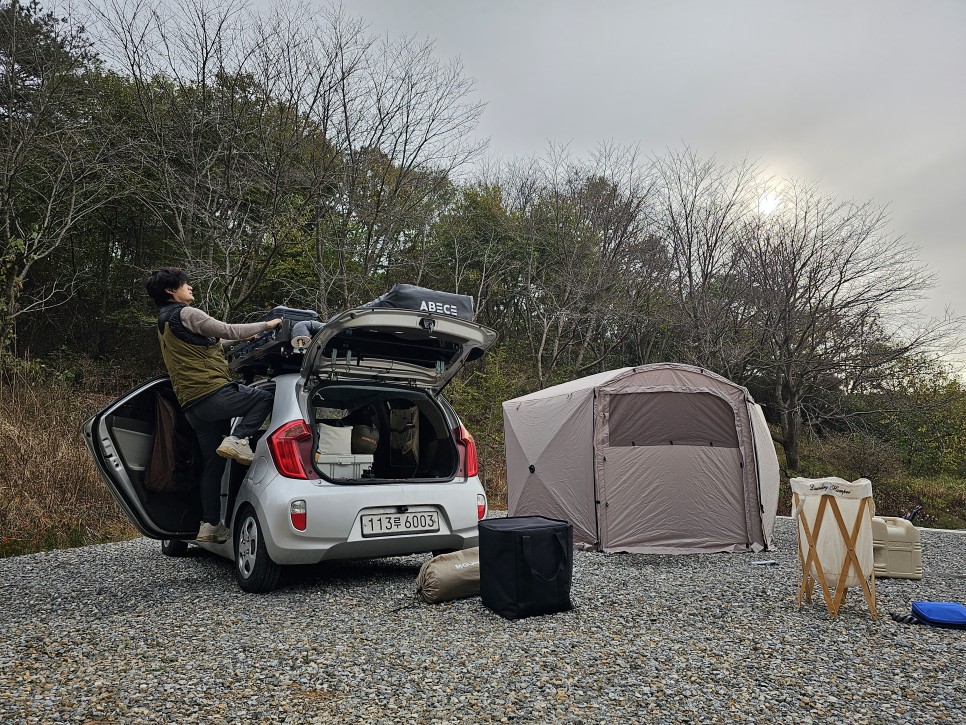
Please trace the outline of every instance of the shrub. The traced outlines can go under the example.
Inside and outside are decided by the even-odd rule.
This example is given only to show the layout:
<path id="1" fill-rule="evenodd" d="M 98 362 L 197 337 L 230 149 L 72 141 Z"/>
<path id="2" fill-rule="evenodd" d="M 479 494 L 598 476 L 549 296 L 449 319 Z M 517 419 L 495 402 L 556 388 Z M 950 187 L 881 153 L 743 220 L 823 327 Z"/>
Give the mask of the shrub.
<path id="1" fill-rule="evenodd" d="M 860 478 L 868 478 L 875 484 L 893 480 L 901 470 L 901 464 L 895 451 L 889 444 L 868 435 L 858 433 L 850 435 L 833 435 L 820 440 L 815 447 L 815 454 L 819 460 L 811 464 L 817 468 L 825 468 L 820 476 L 837 476 L 851 481 Z"/>

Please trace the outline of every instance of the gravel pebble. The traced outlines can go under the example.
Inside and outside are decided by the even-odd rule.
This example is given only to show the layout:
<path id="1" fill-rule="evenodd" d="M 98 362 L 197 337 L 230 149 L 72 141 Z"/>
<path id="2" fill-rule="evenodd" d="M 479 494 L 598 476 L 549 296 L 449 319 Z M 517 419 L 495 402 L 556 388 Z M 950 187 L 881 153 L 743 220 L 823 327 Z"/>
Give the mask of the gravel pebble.
<path id="1" fill-rule="evenodd" d="M 966 632 L 895 623 L 888 613 L 908 613 L 913 600 L 966 601 L 966 535 L 923 531 L 924 580 L 877 579 L 878 620 L 872 620 L 860 590 L 851 590 L 837 620 L 829 618 L 820 594 L 799 612 L 795 602 L 799 573 L 792 521 L 778 519 L 775 551 L 764 554 L 669 556 L 575 552 L 573 611 L 510 622 L 483 608 L 479 597 L 436 605 L 421 604 L 414 596 L 414 580 L 427 555 L 286 569 L 277 592 L 246 596 L 235 585 L 231 562 L 196 549 L 184 560 L 161 556 L 158 542 L 145 539 L 0 560 L 0 723 L 345 723 L 719 723 L 742 722 L 833 723 L 945 723 L 966 721 Z M 751 565 L 772 558 L 776 565 Z"/>

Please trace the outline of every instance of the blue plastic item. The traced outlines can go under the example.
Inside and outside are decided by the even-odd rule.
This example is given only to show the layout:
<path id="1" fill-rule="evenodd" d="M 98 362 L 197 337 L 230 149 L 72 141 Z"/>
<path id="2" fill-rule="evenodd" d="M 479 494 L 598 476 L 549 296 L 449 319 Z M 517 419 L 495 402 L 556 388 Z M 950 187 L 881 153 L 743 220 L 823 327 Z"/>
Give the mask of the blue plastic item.
<path id="1" fill-rule="evenodd" d="M 961 629 L 966 629 L 966 606 L 960 603 L 952 602 L 911 602 L 912 614 L 921 622 L 932 626 Z"/>

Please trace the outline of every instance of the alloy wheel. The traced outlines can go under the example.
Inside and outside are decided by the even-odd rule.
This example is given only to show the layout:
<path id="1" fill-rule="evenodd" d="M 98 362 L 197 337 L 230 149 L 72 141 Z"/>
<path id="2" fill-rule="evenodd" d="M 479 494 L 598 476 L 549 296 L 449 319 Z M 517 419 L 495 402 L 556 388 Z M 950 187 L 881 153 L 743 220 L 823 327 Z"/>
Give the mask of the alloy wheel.
<path id="1" fill-rule="evenodd" d="M 239 571 L 244 578 L 248 578 L 254 570 L 257 561 L 258 539 L 259 532 L 256 520 L 253 515 L 246 515 L 243 520 L 239 534 L 237 557 L 237 563 Z"/>

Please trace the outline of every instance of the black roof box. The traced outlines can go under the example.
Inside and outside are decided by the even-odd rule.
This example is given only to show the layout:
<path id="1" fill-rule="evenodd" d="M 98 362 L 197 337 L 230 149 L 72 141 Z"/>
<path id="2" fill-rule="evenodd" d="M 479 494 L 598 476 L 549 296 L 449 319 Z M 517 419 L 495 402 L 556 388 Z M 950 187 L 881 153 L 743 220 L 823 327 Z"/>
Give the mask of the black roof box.
<path id="1" fill-rule="evenodd" d="M 413 310 L 442 315 L 447 315 L 470 321 L 474 320 L 474 298 L 470 296 L 433 290 L 409 284 L 395 284 L 391 290 L 378 298 L 359 306 L 363 308 L 391 308 Z"/>

